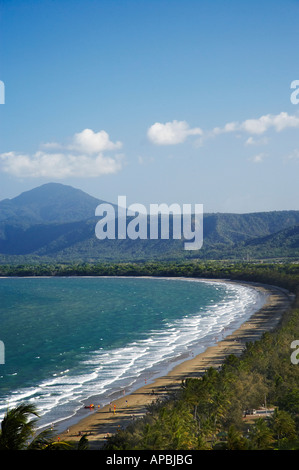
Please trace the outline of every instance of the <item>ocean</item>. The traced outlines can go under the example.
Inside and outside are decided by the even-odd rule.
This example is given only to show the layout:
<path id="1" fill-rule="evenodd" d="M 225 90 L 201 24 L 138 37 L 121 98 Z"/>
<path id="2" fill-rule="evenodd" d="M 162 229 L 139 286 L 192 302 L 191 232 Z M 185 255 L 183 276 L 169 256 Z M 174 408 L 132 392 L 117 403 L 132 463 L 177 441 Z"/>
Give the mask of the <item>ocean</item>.
<path id="1" fill-rule="evenodd" d="M 38 278 L 0 278 L 0 339 L 5 347 L 5 363 L 0 365 L 0 418 L 2 419 L 7 409 L 24 402 L 35 404 L 40 415 L 37 427 L 42 428 L 53 424 L 59 429 L 66 421 L 71 424 L 90 412 L 83 407 L 91 403 L 103 406 L 121 395 L 128 393 L 166 373 L 178 363 L 201 352 L 234 330 L 265 303 L 265 295 L 253 288 L 235 283 L 176 278 L 66 277 Z"/>

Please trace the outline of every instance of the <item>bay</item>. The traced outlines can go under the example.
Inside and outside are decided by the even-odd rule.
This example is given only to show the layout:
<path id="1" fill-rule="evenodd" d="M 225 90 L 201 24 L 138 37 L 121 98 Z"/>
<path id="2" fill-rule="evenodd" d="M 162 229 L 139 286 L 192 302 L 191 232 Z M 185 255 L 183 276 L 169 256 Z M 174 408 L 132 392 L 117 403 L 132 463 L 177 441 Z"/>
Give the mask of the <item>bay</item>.
<path id="1" fill-rule="evenodd" d="M 234 329 L 263 304 L 266 298 L 254 288 L 233 283 L 209 282 L 183 279 L 147 278 L 90 277 L 46 278 L 10 278 L 0 279 L 0 338 L 5 346 L 5 364 L 0 365 L 0 417 L 4 416 L 6 409 L 22 402 L 35 403 L 41 416 L 40 427 L 73 416 L 95 397 L 101 405 L 107 404 L 116 393 L 129 393 L 135 388 L 163 373 L 192 354 L 196 354 Z"/>

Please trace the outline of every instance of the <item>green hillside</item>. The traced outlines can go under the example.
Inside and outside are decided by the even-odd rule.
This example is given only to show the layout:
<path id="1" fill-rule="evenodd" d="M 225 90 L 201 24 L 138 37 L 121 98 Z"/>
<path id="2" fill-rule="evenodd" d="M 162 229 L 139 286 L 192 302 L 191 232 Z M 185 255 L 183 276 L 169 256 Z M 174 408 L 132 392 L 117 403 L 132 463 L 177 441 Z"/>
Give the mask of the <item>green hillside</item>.
<path id="1" fill-rule="evenodd" d="M 100 261 L 134 261 L 184 259 L 270 259 L 278 258 L 299 259 L 299 211 L 278 211 L 241 214 L 226 213 L 204 214 L 203 231 L 204 235 L 202 249 L 195 251 L 184 250 L 184 240 L 164 240 L 160 238 L 156 240 L 132 240 L 128 238 L 124 240 L 98 240 L 95 235 L 95 229 L 98 219 L 95 215 L 95 209 L 102 201 L 72 187 L 56 183 L 49 183 L 24 193 L 10 200 L 6 199 L 0 202 L 0 262 L 5 263 L 61 261 L 69 262 Z"/>

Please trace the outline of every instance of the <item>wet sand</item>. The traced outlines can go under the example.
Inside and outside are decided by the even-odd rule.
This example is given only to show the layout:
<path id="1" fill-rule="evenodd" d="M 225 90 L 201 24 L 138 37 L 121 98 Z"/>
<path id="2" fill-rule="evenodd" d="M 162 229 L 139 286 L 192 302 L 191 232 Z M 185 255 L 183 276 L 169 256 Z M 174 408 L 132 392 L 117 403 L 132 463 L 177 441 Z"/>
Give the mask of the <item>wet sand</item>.
<path id="1" fill-rule="evenodd" d="M 102 449 L 108 435 L 113 434 L 147 412 L 147 406 L 164 395 L 179 388 L 183 380 L 190 377 L 199 377 L 210 367 L 219 368 L 227 356 L 231 354 L 240 355 L 244 349 L 247 342 L 259 340 L 265 331 L 270 331 L 277 326 L 283 314 L 291 304 L 294 296 L 286 291 L 275 287 L 252 283 L 238 282 L 240 284 L 252 286 L 268 294 L 267 300 L 264 306 L 256 312 L 235 331 L 213 346 L 208 347 L 204 352 L 193 358 L 186 360 L 173 368 L 169 373 L 156 379 L 153 383 L 147 384 L 130 394 L 114 400 L 111 404 L 104 407 L 91 409 L 88 415 L 59 435 L 60 440 L 67 440 L 78 441 L 83 434 L 87 434 L 90 450 Z M 216 282 L 234 282 L 220 280 Z"/>

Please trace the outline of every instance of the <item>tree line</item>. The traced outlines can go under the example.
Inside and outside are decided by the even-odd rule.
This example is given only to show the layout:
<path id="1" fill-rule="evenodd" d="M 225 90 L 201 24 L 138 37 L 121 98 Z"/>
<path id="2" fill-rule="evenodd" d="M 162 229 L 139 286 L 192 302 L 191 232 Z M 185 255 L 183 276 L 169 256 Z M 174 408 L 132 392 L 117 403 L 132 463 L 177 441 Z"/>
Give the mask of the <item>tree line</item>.
<path id="1" fill-rule="evenodd" d="M 299 263 L 256 263 L 204 262 L 195 261 L 166 263 L 151 262 L 145 263 L 93 264 L 89 263 L 79 264 L 0 266 L 0 276 L 160 276 L 175 276 L 232 279 L 276 285 L 288 289 L 296 295 L 293 306 L 286 311 L 280 323 L 273 331 L 265 333 L 261 339 L 253 343 L 247 343 L 244 351 L 240 357 L 230 355 L 224 362 L 220 369 L 209 368 L 201 377 L 184 380 L 176 393 L 169 394 L 163 401 L 157 401 L 150 406 L 146 415 L 109 438 L 106 445 L 106 450 L 178 450 L 227 449 L 232 450 L 299 449 L 299 365 L 290 360 L 291 352 L 290 345 L 295 340 L 299 340 Z M 276 409 L 269 417 L 247 420 L 244 416 L 245 410 L 256 409 L 263 405 Z M 2 429 L 0 433 L 0 448 L 5 444 L 2 421 Z M 22 423 L 17 429 L 22 430 Z"/>
<path id="2" fill-rule="evenodd" d="M 253 343 L 247 343 L 245 350 L 239 358 L 231 354 L 224 362 L 220 370 L 211 368 L 201 377 L 188 379 L 183 382 L 179 391 L 162 401 L 158 401 L 149 408 L 147 414 L 137 422 L 118 432 L 108 440 L 106 448 L 110 450 L 146 449 L 173 450 L 183 449 L 238 450 L 299 449 L 299 364 L 294 364 L 290 359 L 292 351 L 289 347 L 293 341 L 299 339 L 298 265 L 280 265 L 270 266 L 250 265 L 241 270 L 241 266 L 236 265 L 232 267 L 222 266 L 220 272 L 211 268 L 210 272 L 227 275 L 231 278 L 274 284 L 290 289 L 297 295 L 293 305 L 284 315 L 279 325 L 274 331 L 265 333 L 261 339 Z M 246 410 L 257 409 L 262 406 L 276 410 L 265 418 L 260 417 L 248 421 L 245 416 Z"/>

